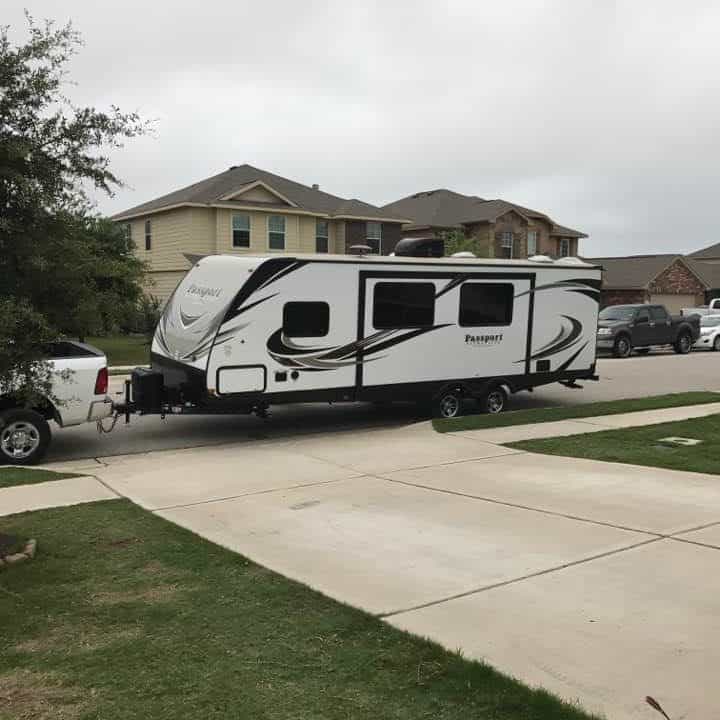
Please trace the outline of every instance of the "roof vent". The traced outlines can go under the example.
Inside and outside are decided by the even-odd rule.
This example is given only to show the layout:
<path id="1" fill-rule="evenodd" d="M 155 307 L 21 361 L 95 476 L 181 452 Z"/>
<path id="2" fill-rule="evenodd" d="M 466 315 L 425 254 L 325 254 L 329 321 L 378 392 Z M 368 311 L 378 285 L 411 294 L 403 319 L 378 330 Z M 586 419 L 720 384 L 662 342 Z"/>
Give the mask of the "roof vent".
<path id="1" fill-rule="evenodd" d="M 317 191 L 317 190 L 321 189 L 320 188 L 319 184 L 315 183 L 316 184 L 312 184 L 312 189 Z"/>
<path id="2" fill-rule="evenodd" d="M 349 250 L 353 253 L 362 256 L 373 252 L 373 250 L 370 246 L 366 245 L 359 244 L 350 246 Z"/>
<path id="3" fill-rule="evenodd" d="M 581 259 L 577 257 L 573 256 L 567 256 L 561 258 L 557 260 L 557 264 L 570 265 L 584 265 L 588 264 Z"/>
<path id="4" fill-rule="evenodd" d="M 400 256 L 423 257 L 442 257 L 444 254 L 444 240 L 430 236 L 431 237 L 419 237 L 413 238 L 409 237 L 401 239 L 397 244 L 395 248 L 395 255 Z"/>
<path id="5" fill-rule="evenodd" d="M 473 253 L 469 251 L 462 251 L 454 253 L 450 256 L 453 258 L 476 258 L 477 256 Z"/>
<path id="6" fill-rule="evenodd" d="M 535 255 L 528 258 L 530 262 L 545 263 L 553 263 L 553 259 L 546 255 Z"/>
<path id="7" fill-rule="evenodd" d="M 235 165 L 233 165 L 229 167 L 229 171 L 231 171 L 235 170 L 239 168 L 239 166 Z"/>

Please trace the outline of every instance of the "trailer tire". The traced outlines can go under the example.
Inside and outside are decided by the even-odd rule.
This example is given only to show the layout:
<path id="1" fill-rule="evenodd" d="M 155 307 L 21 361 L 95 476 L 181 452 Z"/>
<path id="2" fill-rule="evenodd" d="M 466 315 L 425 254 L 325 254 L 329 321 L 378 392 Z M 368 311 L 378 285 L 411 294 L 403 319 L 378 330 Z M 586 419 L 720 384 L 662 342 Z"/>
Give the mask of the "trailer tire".
<path id="1" fill-rule="evenodd" d="M 450 419 L 458 417 L 463 414 L 464 405 L 462 392 L 456 388 L 452 388 L 440 392 L 433 400 L 433 415 L 439 418 Z"/>
<path id="2" fill-rule="evenodd" d="M 683 330 L 678 337 L 674 345 L 674 349 L 676 353 L 681 354 L 686 354 L 690 352 L 692 348 L 693 341 L 691 335 L 687 332 Z"/>
<path id="3" fill-rule="evenodd" d="M 613 349 L 613 355 L 617 358 L 628 358 L 632 352 L 632 343 L 629 336 L 625 334 L 621 334 L 615 341 Z"/>
<path id="4" fill-rule="evenodd" d="M 50 427 L 46 419 L 38 413 L 32 410 L 19 408 L 4 411 L 0 413 L 0 464 L 23 465 L 33 465 L 41 461 L 47 450 L 51 437 Z"/>
<path id="5" fill-rule="evenodd" d="M 508 395 L 503 386 L 495 386 L 482 396 L 480 400 L 480 405 L 483 413 L 492 414 L 498 414 L 504 410 L 507 403 Z"/>

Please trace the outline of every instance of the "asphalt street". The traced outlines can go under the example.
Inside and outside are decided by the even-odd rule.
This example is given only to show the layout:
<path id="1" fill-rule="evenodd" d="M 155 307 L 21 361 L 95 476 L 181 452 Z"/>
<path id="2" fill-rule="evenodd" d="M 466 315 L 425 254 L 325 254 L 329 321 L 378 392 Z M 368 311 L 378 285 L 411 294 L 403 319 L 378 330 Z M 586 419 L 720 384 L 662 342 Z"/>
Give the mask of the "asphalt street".
<path id="1" fill-rule="evenodd" d="M 272 407 L 270 419 L 262 420 L 252 416 L 170 416 L 163 420 L 159 416 L 132 417 L 129 425 L 119 422 L 111 434 L 99 435 L 94 424 L 64 429 L 53 428 L 54 436 L 46 462 L 129 454 L 177 448 L 197 447 L 281 437 L 294 437 L 312 434 L 406 425 L 427 418 L 415 404 L 399 404 L 380 409 L 364 403 L 343 404 L 307 404 Z M 720 390 L 720 354 L 698 350 L 685 357 L 666 352 L 621 359 L 605 358 L 598 361 L 599 382 L 583 382 L 583 390 L 568 389 L 558 384 L 542 387 L 532 393 L 522 392 L 510 398 L 509 409 L 567 405 L 695 390 Z M 111 389 L 121 390 L 122 378 L 113 378 Z"/>

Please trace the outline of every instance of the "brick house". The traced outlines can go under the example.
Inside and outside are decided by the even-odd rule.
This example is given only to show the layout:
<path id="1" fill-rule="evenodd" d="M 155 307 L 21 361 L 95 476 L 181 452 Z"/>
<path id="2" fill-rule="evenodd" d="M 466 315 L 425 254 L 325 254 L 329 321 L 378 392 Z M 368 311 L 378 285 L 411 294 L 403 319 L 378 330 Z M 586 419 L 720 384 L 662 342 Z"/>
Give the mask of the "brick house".
<path id="1" fill-rule="evenodd" d="M 601 307 L 622 304 L 653 303 L 665 305 L 671 313 L 677 313 L 684 307 L 691 307 L 703 304 L 708 288 L 707 282 L 697 269 L 696 264 L 684 256 L 675 254 L 663 254 L 621 257 L 595 258 L 583 258 L 589 262 L 603 266 L 603 286 L 601 294 Z"/>
<path id="2" fill-rule="evenodd" d="M 304 185 L 246 164 L 232 167 L 219 174 L 117 214 L 111 219 L 123 224 L 128 235 L 135 241 L 137 255 L 148 264 L 148 291 L 165 301 L 197 257 L 212 254 L 325 253 L 348 253 L 353 245 L 366 245 L 378 254 L 390 254 L 401 237 L 401 227 L 407 218 L 386 212 L 377 207 L 356 199 L 346 199 L 321 191 L 317 185 Z"/>
<path id="3" fill-rule="evenodd" d="M 558 224 L 544 213 L 501 200 L 487 200 L 474 196 L 468 196 L 445 189 L 439 189 L 417 193 L 384 206 L 383 211 L 391 215 L 411 218 L 412 222 L 404 224 L 402 228 L 403 237 L 417 237 L 438 238 L 448 231 L 458 230 L 478 240 L 481 252 L 488 257 L 509 258 L 524 258 L 538 254 L 554 257 L 577 256 L 579 239 L 588 237 L 584 233 Z"/>

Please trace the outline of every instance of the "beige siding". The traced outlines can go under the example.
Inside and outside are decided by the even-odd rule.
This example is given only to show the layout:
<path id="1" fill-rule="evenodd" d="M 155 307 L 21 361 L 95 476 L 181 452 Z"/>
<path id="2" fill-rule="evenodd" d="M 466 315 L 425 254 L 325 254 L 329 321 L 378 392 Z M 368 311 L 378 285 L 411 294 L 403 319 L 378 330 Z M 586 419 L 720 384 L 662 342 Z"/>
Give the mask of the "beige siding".
<path id="1" fill-rule="evenodd" d="M 183 252 L 192 252 L 190 240 L 191 225 L 190 220 L 190 208 L 182 208 L 175 210 L 159 213 L 133 222 L 133 238 L 136 243 L 138 255 L 148 264 L 150 270 L 157 271 L 180 270 L 188 267 L 188 262 L 184 256 Z M 145 219 L 151 220 L 151 235 L 152 243 L 150 252 L 145 250 Z"/>
<path id="2" fill-rule="evenodd" d="M 346 250 L 345 221 L 337 221 L 333 224 L 335 227 L 335 240 L 334 251 L 339 254 L 344 254 Z"/>
<path id="3" fill-rule="evenodd" d="M 167 301 L 177 285 L 185 275 L 185 271 L 173 272 L 159 271 L 161 272 L 151 272 L 146 275 L 144 284 L 146 293 L 157 297 L 164 305 Z"/>
<path id="4" fill-rule="evenodd" d="M 240 193 L 233 197 L 234 200 L 241 200 L 250 203 L 254 202 L 277 203 L 282 201 L 274 194 L 262 187 L 259 186 Z"/>
<path id="5" fill-rule="evenodd" d="M 216 251 L 216 235 L 215 208 L 190 208 L 190 216 L 191 224 L 190 237 L 188 243 L 188 252 L 195 252 L 199 254 L 214 254 Z"/>
<path id="6" fill-rule="evenodd" d="M 314 217 L 306 217 L 299 217 L 300 227 L 299 248 L 301 253 L 314 253 L 316 250 L 316 227 L 317 219 Z"/>

